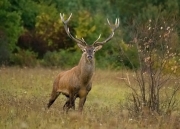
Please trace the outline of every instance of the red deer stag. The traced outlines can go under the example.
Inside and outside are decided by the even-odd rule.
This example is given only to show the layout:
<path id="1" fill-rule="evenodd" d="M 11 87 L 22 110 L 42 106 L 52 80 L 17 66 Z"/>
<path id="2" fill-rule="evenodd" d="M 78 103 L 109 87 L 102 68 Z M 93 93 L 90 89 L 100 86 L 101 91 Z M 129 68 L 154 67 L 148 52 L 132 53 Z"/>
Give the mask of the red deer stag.
<path id="1" fill-rule="evenodd" d="M 79 98 L 79 109 L 80 113 L 83 109 L 84 104 L 86 100 L 86 98 L 92 86 L 92 78 L 94 70 L 95 63 L 94 56 L 95 52 L 101 49 L 103 44 L 104 44 L 113 38 L 114 32 L 118 27 L 119 25 L 119 19 L 116 19 L 115 24 L 113 25 L 109 23 L 108 18 L 107 20 L 112 32 L 109 37 L 105 40 L 101 42 L 97 42 L 99 41 L 101 34 L 98 38 L 92 45 L 88 45 L 83 38 L 81 39 L 73 37 L 69 30 L 68 26 L 67 25 L 72 15 L 72 13 L 67 20 L 64 20 L 64 15 L 61 15 L 61 13 L 60 13 L 60 17 L 64 25 L 65 30 L 68 36 L 75 41 L 80 48 L 83 52 L 80 60 L 78 65 L 67 71 L 62 72 L 56 77 L 54 82 L 50 100 L 47 106 L 49 108 L 53 103 L 59 95 L 61 93 L 67 97 L 67 100 L 62 108 L 67 111 L 66 112 L 71 108 L 75 109 L 75 101 L 78 96 Z"/>

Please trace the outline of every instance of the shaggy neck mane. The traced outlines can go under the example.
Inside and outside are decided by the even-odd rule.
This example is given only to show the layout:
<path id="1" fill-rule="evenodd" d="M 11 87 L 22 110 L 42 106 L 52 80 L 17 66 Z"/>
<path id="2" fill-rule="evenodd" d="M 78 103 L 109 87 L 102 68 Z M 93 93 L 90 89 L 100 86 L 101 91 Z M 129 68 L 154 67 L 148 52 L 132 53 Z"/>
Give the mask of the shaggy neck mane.
<path id="1" fill-rule="evenodd" d="M 94 71 L 94 66 L 95 64 L 94 57 L 91 61 L 87 60 L 86 55 L 87 54 L 83 53 L 78 65 L 78 67 L 79 73 L 78 73 L 81 79 L 84 84 L 88 83 L 91 79 Z"/>

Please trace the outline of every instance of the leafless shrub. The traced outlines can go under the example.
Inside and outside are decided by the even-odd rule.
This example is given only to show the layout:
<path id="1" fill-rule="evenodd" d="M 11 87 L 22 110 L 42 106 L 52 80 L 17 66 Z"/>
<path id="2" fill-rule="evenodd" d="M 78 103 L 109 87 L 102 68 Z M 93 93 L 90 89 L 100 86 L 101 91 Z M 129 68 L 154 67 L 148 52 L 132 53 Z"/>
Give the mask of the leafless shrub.
<path id="1" fill-rule="evenodd" d="M 133 114 L 137 114 L 145 112 L 143 111 L 150 113 L 155 112 L 159 114 L 163 112 L 167 112 L 177 109 L 177 101 L 176 96 L 180 88 L 180 81 L 178 68 L 180 67 L 180 62 L 178 58 L 180 54 L 178 50 L 178 34 L 176 29 L 177 21 L 176 17 L 166 17 L 160 16 L 153 19 L 149 19 L 148 21 L 144 22 L 134 21 L 132 27 L 131 33 L 133 40 L 128 46 L 132 46 L 136 47 L 138 55 L 139 65 L 140 65 L 139 69 L 134 69 L 134 76 L 131 77 L 126 75 L 125 77 L 127 82 L 127 86 L 132 90 L 132 94 L 128 97 L 128 101 L 127 108 Z M 128 56 L 127 59 L 131 60 Z"/>

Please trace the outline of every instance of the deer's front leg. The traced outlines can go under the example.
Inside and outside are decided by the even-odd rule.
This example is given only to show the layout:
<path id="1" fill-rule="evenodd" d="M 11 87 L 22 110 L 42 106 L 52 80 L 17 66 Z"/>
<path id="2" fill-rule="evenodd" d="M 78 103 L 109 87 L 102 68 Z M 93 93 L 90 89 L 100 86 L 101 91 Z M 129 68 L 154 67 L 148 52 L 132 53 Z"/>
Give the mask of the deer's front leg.
<path id="1" fill-rule="evenodd" d="M 79 109 L 78 109 L 81 113 L 83 109 L 83 107 L 84 105 L 86 100 L 86 96 L 79 99 Z"/>
<path id="2" fill-rule="evenodd" d="M 78 94 L 79 100 L 79 109 L 77 109 L 81 112 L 82 112 L 84 104 L 85 104 L 86 98 L 88 94 L 91 89 L 92 83 L 89 83 L 89 85 L 87 85 L 87 87 L 83 89 L 80 90 Z"/>

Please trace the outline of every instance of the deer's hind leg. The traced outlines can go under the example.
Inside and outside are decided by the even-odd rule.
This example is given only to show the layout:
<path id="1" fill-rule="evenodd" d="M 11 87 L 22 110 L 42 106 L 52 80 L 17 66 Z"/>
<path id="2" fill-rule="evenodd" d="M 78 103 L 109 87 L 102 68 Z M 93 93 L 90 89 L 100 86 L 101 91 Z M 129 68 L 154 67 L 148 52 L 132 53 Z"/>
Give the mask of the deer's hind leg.
<path id="1" fill-rule="evenodd" d="M 71 109 L 75 110 L 75 101 L 76 97 L 73 98 L 75 99 L 71 99 L 71 101 L 69 97 L 68 99 L 65 103 L 63 107 L 63 111 L 64 110 L 69 107 L 69 108 L 73 108 Z"/>
<path id="2" fill-rule="evenodd" d="M 53 89 L 52 94 L 51 92 L 51 97 L 48 104 L 47 105 L 48 108 L 50 108 L 50 107 L 54 102 L 60 94 L 60 92 L 58 92 Z"/>
<path id="3" fill-rule="evenodd" d="M 64 111 L 68 109 L 67 108 L 70 106 L 70 102 L 69 97 L 68 99 L 65 103 L 63 107 L 63 109 Z"/>
<path id="4" fill-rule="evenodd" d="M 75 109 L 75 101 L 77 96 L 72 95 L 67 97 L 68 99 L 65 103 L 63 107 L 63 110 L 67 112 L 68 112 L 68 111 L 71 107 L 74 111 Z"/>

